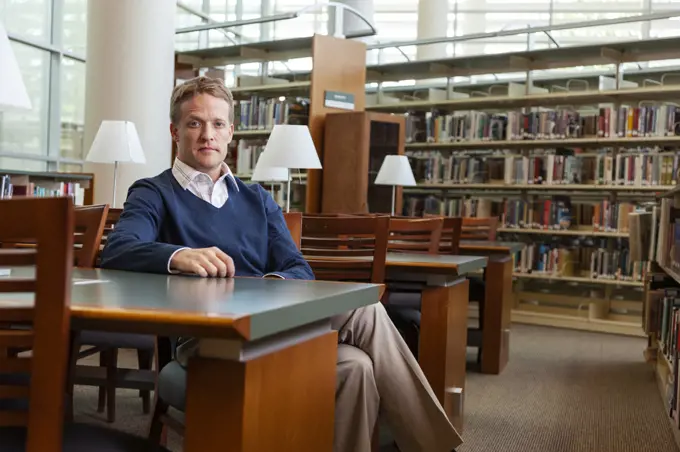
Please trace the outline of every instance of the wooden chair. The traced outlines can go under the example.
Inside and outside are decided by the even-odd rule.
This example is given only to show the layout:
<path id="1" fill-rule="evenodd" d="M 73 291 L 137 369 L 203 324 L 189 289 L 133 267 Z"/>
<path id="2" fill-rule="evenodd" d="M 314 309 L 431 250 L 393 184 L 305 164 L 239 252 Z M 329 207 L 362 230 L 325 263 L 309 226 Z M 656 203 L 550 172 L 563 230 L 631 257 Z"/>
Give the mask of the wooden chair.
<path id="1" fill-rule="evenodd" d="M 106 409 L 108 423 L 115 423 L 116 401 L 116 390 L 120 387 L 127 387 L 134 386 L 139 392 L 142 403 L 143 414 L 149 414 L 151 404 L 151 391 L 155 389 L 155 379 L 135 378 L 133 372 L 118 368 L 118 349 L 136 349 L 138 361 L 138 370 L 148 373 L 152 372 L 157 339 L 153 336 L 140 334 L 107 332 L 86 330 L 76 333 L 72 342 L 73 348 L 72 352 L 78 361 L 99 352 L 99 368 L 91 366 L 74 366 L 74 384 L 99 385 L 97 411 L 102 412 Z M 89 261 L 89 265 L 80 265 L 91 267 L 98 266 L 101 260 L 101 252 L 120 217 L 123 209 L 109 209 L 102 219 L 102 229 L 95 250 L 95 258 Z M 98 376 L 101 368 L 105 368 L 105 377 Z M 120 375 L 125 375 L 125 385 L 120 380 Z M 80 350 L 84 347 L 88 349 Z"/>
<path id="2" fill-rule="evenodd" d="M 461 237 L 462 240 L 471 240 L 492 241 L 496 240 L 497 229 L 499 220 L 498 217 L 474 218 L 464 217 L 463 221 Z"/>
<path id="3" fill-rule="evenodd" d="M 463 218 L 459 217 L 443 217 L 443 224 L 439 250 L 439 254 L 459 255 L 460 250 L 459 248 L 462 231 Z M 436 215 L 424 214 L 424 218 L 439 217 Z"/>
<path id="4" fill-rule="evenodd" d="M 389 224 L 388 251 L 404 252 L 411 253 L 420 253 L 437 254 L 439 251 L 444 222 L 444 219 L 440 217 L 424 218 L 408 218 L 392 217 Z"/>
<path id="5" fill-rule="evenodd" d="M 25 324 L 27 329 L 0 329 L 0 369 L 6 373 L 0 375 L 0 449 L 4 452 L 70 452 L 90 450 L 108 450 L 115 443 L 115 450 L 123 452 L 153 451 L 154 447 L 147 440 L 97 426 L 69 423 L 64 425 L 65 387 L 68 369 L 71 277 L 74 255 L 74 212 L 71 198 L 20 198 L 0 201 L 0 218 L 12 220 L 0 222 L 0 242 L 10 241 L 18 237 L 26 238 L 38 244 L 33 249 L 0 249 L 0 266 L 35 267 L 35 272 L 28 270 L 25 277 L 0 278 L 0 292 L 34 292 L 34 303 L 22 306 L 10 305 L 4 306 L 0 298 L 0 322 Z M 32 349 L 31 355 L 14 357 L 7 354 L 7 350 L 15 347 Z"/>
<path id="6" fill-rule="evenodd" d="M 289 231 L 298 249 L 302 248 L 301 247 L 302 225 L 302 213 L 298 212 L 290 212 L 283 214 Z"/>
<path id="7" fill-rule="evenodd" d="M 319 216 L 304 216 L 302 222 L 302 230 L 301 251 L 314 272 L 317 279 L 322 280 L 368 282 L 380 284 L 384 283 L 387 246 L 387 237 L 390 217 L 384 216 L 361 217 Z"/>

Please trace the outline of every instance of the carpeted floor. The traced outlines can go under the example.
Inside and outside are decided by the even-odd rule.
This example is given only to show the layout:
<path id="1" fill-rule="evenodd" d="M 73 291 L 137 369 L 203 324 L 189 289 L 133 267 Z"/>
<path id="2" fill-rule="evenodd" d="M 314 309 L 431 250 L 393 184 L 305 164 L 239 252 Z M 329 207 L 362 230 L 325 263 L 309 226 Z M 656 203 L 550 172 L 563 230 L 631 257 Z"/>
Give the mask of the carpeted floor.
<path id="1" fill-rule="evenodd" d="M 651 367 L 642 361 L 644 341 L 639 339 L 539 327 L 515 325 L 513 329 L 510 364 L 500 376 L 491 376 L 468 372 L 464 440 L 459 452 L 677 452 L 670 425 L 667 420 Z M 121 390 L 118 395 L 116 428 L 144 435 L 150 418 L 141 414 L 141 402 L 134 391 Z M 96 413 L 96 389 L 79 387 L 76 398 L 77 420 L 102 423 L 105 415 Z M 171 434 L 170 446 L 173 451 L 181 451 L 181 439 Z M 122 359 L 129 365 L 137 364 L 135 355 L 123 352 Z"/>

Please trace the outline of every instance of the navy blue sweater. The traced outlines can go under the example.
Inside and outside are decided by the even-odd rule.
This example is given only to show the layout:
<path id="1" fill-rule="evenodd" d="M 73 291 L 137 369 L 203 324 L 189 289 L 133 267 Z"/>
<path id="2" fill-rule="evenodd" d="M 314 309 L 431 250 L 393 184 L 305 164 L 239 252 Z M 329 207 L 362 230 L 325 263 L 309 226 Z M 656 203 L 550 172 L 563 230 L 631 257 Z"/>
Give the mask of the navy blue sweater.
<path id="1" fill-rule="evenodd" d="M 221 208 L 217 208 L 181 187 L 169 169 L 155 177 L 139 180 L 131 186 L 119 221 L 110 235 L 102 254 L 102 267 L 106 268 L 144 272 L 167 273 L 169 259 L 175 251 L 183 247 L 198 248 L 217 247 L 234 259 L 236 276 L 262 276 L 268 273 L 276 273 L 288 279 L 314 279 L 313 272 L 298 250 L 289 232 L 280 208 L 260 185 L 247 185 L 238 179 L 227 177 L 220 183 L 228 183 L 229 198 Z"/>

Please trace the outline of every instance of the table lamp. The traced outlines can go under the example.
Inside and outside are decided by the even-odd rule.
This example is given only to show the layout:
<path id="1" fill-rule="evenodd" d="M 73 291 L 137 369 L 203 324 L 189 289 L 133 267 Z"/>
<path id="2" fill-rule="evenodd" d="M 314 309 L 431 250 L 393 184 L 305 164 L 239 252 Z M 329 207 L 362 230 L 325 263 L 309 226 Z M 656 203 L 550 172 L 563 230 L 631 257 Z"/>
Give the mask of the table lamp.
<path id="1" fill-rule="evenodd" d="M 134 123 L 127 121 L 119 121 L 105 120 L 101 123 L 85 161 L 100 163 L 114 163 L 112 208 L 116 206 L 116 187 L 118 163 L 123 162 L 146 163 L 145 156 Z"/>
<path id="2" fill-rule="evenodd" d="M 21 109 L 31 109 L 32 105 L 25 86 L 23 82 L 20 70 L 5 29 L 0 21 L 0 63 L 0 103 L 0 110 Z"/>
<path id="3" fill-rule="evenodd" d="M 283 124 L 281 125 L 275 125 L 268 140 L 264 151 L 260 157 L 258 164 L 265 168 L 304 169 L 321 169 L 322 167 L 308 127 L 304 125 L 297 125 Z M 286 212 L 290 212 L 290 171 L 287 177 Z"/>
<path id="4" fill-rule="evenodd" d="M 392 192 L 391 215 L 395 216 L 396 190 L 396 186 L 415 186 L 416 184 L 412 169 L 407 156 L 403 155 L 387 155 L 384 160 L 376 178 L 374 183 L 377 185 L 392 185 Z"/>
<path id="5" fill-rule="evenodd" d="M 273 167 L 269 167 L 261 163 L 262 159 L 260 158 L 257 163 L 250 179 L 255 182 L 267 182 L 271 183 L 288 181 L 289 177 L 289 171 L 287 168 Z M 274 188 L 272 184 L 271 188 L 272 192 Z"/>

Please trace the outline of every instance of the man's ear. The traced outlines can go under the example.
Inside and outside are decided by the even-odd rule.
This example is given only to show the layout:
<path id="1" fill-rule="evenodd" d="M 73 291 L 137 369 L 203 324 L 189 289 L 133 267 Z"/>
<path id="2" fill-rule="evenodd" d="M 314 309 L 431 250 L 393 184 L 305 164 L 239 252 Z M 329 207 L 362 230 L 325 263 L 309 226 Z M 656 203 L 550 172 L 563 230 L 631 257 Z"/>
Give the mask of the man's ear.
<path id="1" fill-rule="evenodd" d="M 179 138 L 178 137 L 178 130 L 176 126 L 171 122 L 170 125 L 170 131 L 172 139 L 174 142 L 178 142 Z"/>

